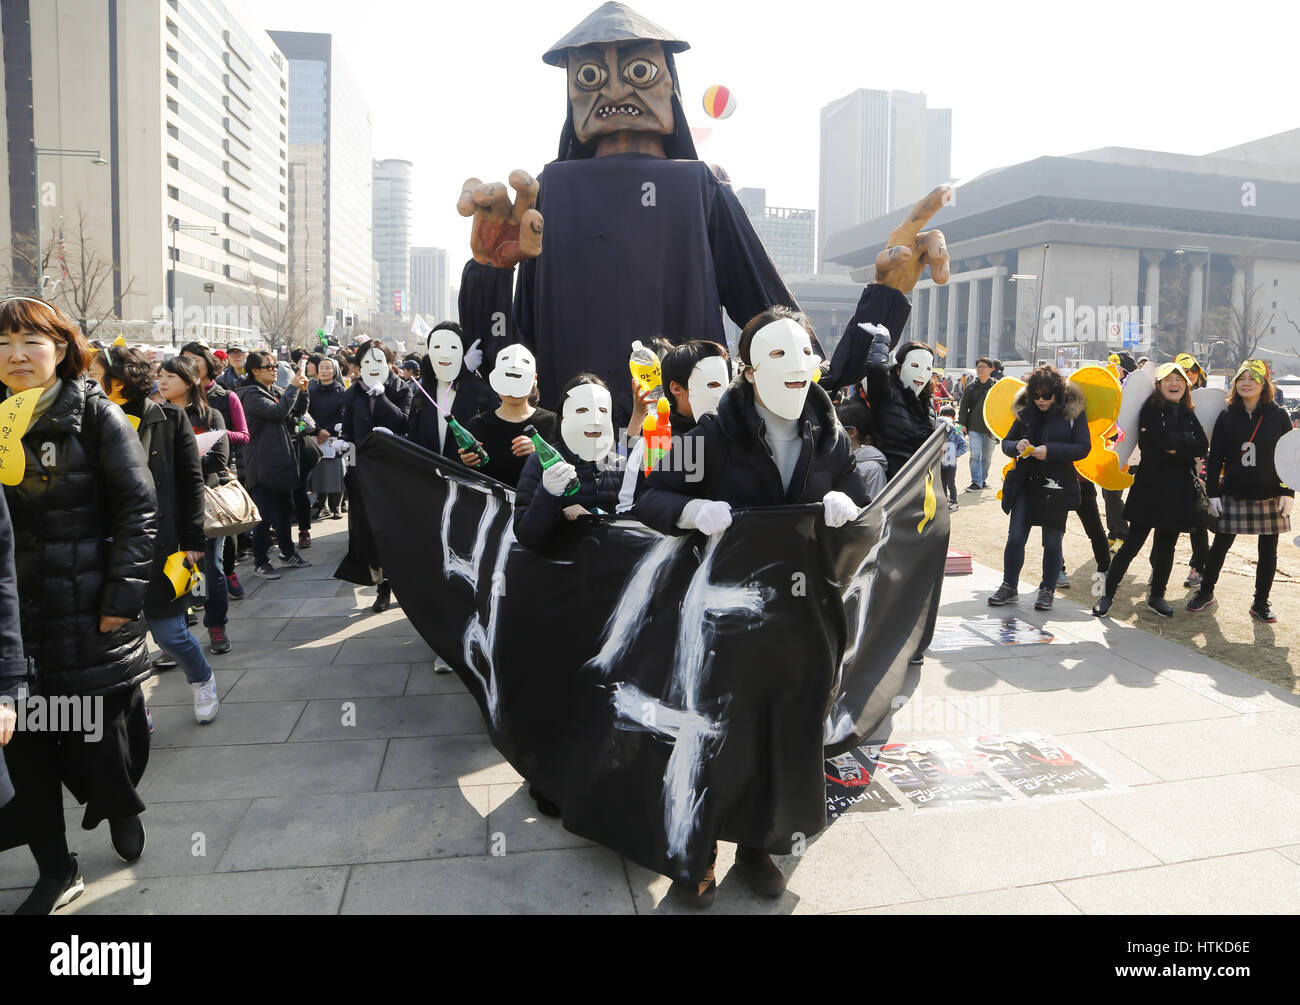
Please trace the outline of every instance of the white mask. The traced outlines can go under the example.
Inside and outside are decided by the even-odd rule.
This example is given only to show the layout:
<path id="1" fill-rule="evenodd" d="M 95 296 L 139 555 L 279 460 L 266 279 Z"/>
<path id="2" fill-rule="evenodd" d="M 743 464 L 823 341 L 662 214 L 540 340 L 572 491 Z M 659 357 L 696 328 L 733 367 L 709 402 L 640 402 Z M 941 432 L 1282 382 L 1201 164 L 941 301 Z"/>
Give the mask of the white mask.
<path id="1" fill-rule="evenodd" d="M 439 329 L 430 333 L 428 344 L 428 353 L 434 374 L 437 380 L 446 383 L 450 383 L 457 379 L 461 370 L 463 355 L 463 346 L 461 338 L 453 331 L 446 329 Z"/>
<path id="2" fill-rule="evenodd" d="M 762 327 L 754 336 L 750 344 L 750 359 L 753 366 L 753 382 L 763 405 L 775 415 L 788 419 L 798 419 L 802 413 L 817 362 L 812 350 L 810 337 L 802 325 L 790 318 L 783 318 Z"/>
<path id="3" fill-rule="evenodd" d="M 561 436 L 569 450 L 584 461 L 597 462 L 613 448 L 612 403 L 610 391 L 596 384 L 582 384 L 569 390 L 562 407 Z"/>
<path id="4" fill-rule="evenodd" d="M 489 384 L 496 393 L 503 397 L 516 397 L 527 398 L 532 391 L 536 377 L 536 363 L 532 352 L 523 345 L 515 344 L 503 349 L 497 354 L 494 367 L 489 376 Z"/>
<path id="5" fill-rule="evenodd" d="M 693 369 L 688 380 L 688 401 L 696 422 L 704 415 L 716 412 L 720 400 L 730 381 L 730 375 L 727 361 L 719 356 L 711 356 L 699 361 Z"/>
<path id="6" fill-rule="evenodd" d="M 378 349 L 371 349 L 363 358 L 360 363 L 361 375 L 362 382 L 368 387 L 386 383 L 390 370 L 389 364 L 383 352 Z"/>
<path id="7" fill-rule="evenodd" d="M 933 372 L 933 355 L 927 350 L 913 349 L 904 356 L 900 368 L 899 378 L 903 388 L 919 398 L 930 384 Z"/>

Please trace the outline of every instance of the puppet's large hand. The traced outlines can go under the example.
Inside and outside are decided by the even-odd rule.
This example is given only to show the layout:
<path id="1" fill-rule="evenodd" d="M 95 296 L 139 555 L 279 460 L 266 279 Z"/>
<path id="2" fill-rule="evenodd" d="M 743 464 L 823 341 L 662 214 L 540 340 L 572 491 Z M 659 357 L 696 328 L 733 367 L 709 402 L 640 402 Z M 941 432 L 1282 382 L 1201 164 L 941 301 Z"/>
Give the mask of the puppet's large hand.
<path id="1" fill-rule="evenodd" d="M 471 236 L 471 252 L 477 262 L 499 268 L 510 268 L 523 260 L 535 257 L 541 253 L 543 222 L 541 214 L 534 208 L 539 187 L 537 180 L 525 171 L 515 170 L 509 176 L 509 184 L 518 194 L 512 206 L 507 187 L 500 182 L 482 183 L 478 178 L 470 178 L 465 183 L 457 205 L 458 212 L 465 217 L 473 217 Z"/>
<path id="2" fill-rule="evenodd" d="M 912 290 L 928 264 L 932 279 L 939 286 L 947 283 L 949 276 L 949 257 L 942 231 L 934 230 L 922 232 L 921 227 L 943 206 L 951 202 L 953 197 L 953 186 L 944 184 L 938 187 L 917 203 L 905 221 L 890 234 L 887 248 L 878 254 L 876 260 L 876 282 L 908 294 Z"/>

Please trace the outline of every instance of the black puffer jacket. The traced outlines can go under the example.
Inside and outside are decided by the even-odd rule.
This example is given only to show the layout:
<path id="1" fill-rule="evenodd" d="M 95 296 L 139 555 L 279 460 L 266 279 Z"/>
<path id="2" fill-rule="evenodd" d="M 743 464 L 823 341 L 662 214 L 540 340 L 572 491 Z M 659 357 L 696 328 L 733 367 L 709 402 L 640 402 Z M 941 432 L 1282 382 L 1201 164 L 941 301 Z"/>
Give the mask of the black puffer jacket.
<path id="1" fill-rule="evenodd" d="M 121 409 L 110 402 L 95 381 L 65 380 L 51 408 L 32 425 L 23 439 L 27 470 L 20 485 L 4 488 L 13 524 L 25 654 L 35 660 L 44 694 L 89 696 L 130 688 L 148 676 L 142 611 L 154 549 L 156 495 L 140 440 Z M 116 631 L 101 635 L 98 624 L 103 616 L 132 618 Z"/>
<path id="2" fill-rule="evenodd" d="M 1015 420 L 1001 447 L 1008 457 L 1017 457 L 1017 445 L 1021 439 L 1027 439 L 1035 446 L 1047 446 L 1047 457 L 1041 461 L 1031 456 L 1019 461 L 1004 490 L 1003 509 L 1009 513 L 1015 494 L 1028 490 L 1030 497 L 1029 524 L 1063 530 L 1068 514 L 1080 504 L 1079 477 L 1073 463 L 1087 456 L 1090 446 L 1085 397 L 1075 385 L 1066 380 L 1064 401 L 1056 401 L 1043 413 L 1028 398 L 1027 389 L 1022 388 L 1013 400 L 1012 409 Z"/>
<path id="3" fill-rule="evenodd" d="M 1192 410 L 1172 402 L 1161 402 L 1151 398 L 1143 406 L 1139 415 L 1141 463 L 1133 470 L 1135 480 L 1127 495 L 1123 516 L 1132 524 L 1151 526 L 1156 529 L 1185 532 L 1193 528 L 1196 493 L 1194 483 L 1197 459 L 1206 455 L 1209 448 L 1202 426 Z"/>
<path id="4" fill-rule="evenodd" d="M 336 379 L 327 384 L 323 384 L 318 380 L 313 380 L 309 386 L 310 402 L 307 410 L 315 422 L 318 430 L 324 430 L 336 436 L 336 426 L 342 424 L 346 391 L 341 381 Z"/>
<path id="5" fill-rule="evenodd" d="M 1248 415 L 1243 404 L 1236 400 L 1216 419 L 1207 460 L 1207 494 L 1211 497 L 1226 495 L 1234 498 L 1255 500 L 1294 495 L 1294 487 L 1282 487 L 1275 466 L 1275 450 L 1277 441 L 1292 429 L 1286 412 L 1274 402 L 1258 406 L 1254 414 Z M 1243 464 L 1243 452 L 1254 433 L 1254 464 Z"/>
<path id="6" fill-rule="evenodd" d="M 514 519 L 514 531 L 517 540 L 526 547 L 537 549 L 544 548 L 569 521 L 562 511 L 571 505 L 581 505 L 591 512 L 598 508 L 606 514 L 615 514 L 624 471 L 616 464 L 612 463 L 602 469 L 593 463 L 581 460 L 561 441 L 553 445 L 570 464 L 574 465 L 579 482 L 579 490 L 571 496 L 553 496 L 542 485 L 542 468 L 537 454 L 530 455 L 526 461 L 517 486 Z"/>
<path id="7" fill-rule="evenodd" d="M 157 498 L 155 550 L 144 606 L 145 617 L 150 619 L 174 617 L 183 614 L 189 602 L 189 594 L 176 599 L 173 585 L 163 572 L 166 559 L 177 551 L 203 551 L 206 541 L 203 531 L 203 475 L 195 438 L 187 415 L 178 406 L 141 399 L 126 406 L 125 411 L 140 418 L 138 434 L 146 452 Z"/>
<path id="8" fill-rule="evenodd" d="M 369 395 L 364 384 L 359 379 L 349 387 L 344 397 L 342 438 L 349 443 L 360 444 L 378 427 L 386 428 L 395 435 L 404 436 L 407 431 L 412 392 L 399 377 L 389 377 L 384 386 L 384 393 L 373 397 Z"/>
<path id="9" fill-rule="evenodd" d="M 667 535 L 688 533 L 676 525 L 687 503 L 693 498 L 725 501 L 737 508 L 819 503 L 829 491 L 841 491 L 862 507 L 868 502 L 863 482 L 858 476 L 849 441 L 826 394 L 818 384 L 811 384 L 798 425 L 802 442 L 800 454 L 787 490 L 782 488 L 781 475 L 765 437 L 765 425 L 756 408 L 752 384 L 744 380 L 726 389 L 715 414 L 705 415 L 674 449 L 683 451 L 683 457 L 652 472 L 632 511 L 639 520 Z"/>
<path id="10" fill-rule="evenodd" d="M 892 479 L 935 430 L 928 391 L 920 398 L 905 389 L 895 373 L 895 368 L 872 364 L 867 369 L 864 387 L 878 439 L 876 445 L 886 456 L 888 478 Z"/>
<path id="11" fill-rule="evenodd" d="M 291 491 L 299 485 L 298 451 L 296 440 L 290 433 L 290 427 L 309 407 L 309 396 L 291 385 L 282 392 L 274 386 L 269 388 L 254 383 L 242 385 L 237 391 L 244 409 L 250 433 L 250 442 L 244 451 L 240 476 L 246 487 L 264 484 L 275 491 Z"/>

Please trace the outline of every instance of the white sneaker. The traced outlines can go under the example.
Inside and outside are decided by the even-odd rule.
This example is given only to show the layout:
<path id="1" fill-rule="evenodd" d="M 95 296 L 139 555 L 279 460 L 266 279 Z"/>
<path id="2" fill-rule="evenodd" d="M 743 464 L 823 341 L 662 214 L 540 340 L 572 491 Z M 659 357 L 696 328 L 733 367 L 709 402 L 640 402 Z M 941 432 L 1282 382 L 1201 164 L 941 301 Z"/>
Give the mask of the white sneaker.
<path id="1" fill-rule="evenodd" d="M 216 718 L 219 708 L 219 703 L 216 691 L 215 676 L 215 671 L 207 682 L 192 684 L 195 721 L 200 724 L 209 724 Z"/>

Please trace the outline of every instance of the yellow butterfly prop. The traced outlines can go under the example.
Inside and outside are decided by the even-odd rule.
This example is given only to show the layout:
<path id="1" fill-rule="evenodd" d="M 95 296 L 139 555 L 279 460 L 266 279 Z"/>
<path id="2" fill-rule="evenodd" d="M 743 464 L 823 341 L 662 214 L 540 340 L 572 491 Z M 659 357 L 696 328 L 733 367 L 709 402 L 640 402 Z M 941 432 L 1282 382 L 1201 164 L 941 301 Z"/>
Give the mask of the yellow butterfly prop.
<path id="1" fill-rule="evenodd" d="M 0 404 L 0 484 L 17 487 L 23 480 L 26 468 L 26 460 L 21 440 L 28 430 L 36 404 L 44 389 L 37 387 L 13 395 Z"/>
<path id="2" fill-rule="evenodd" d="M 1115 372 L 1110 367 L 1086 366 L 1073 373 L 1069 379 L 1083 394 L 1086 402 L 1086 417 L 1091 443 L 1089 455 L 1074 464 L 1080 475 L 1105 489 L 1125 489 L 1133 483 L 1133 477 L 1121 468 L 1118 456 L 1109 448 L 1107 437 L 1114 427 L 1119 415 L 1122 390 Z M 1015 378 L 1002 378 L 991 388 L 986 397 L 984 407 L 985 424 L 1000 439 L 1005 439 L 1014 423 L 1013 401 L 1025 383 Z M 1003 482 L 1020 458 L 1015 458 L 1003 470 Z"/>

